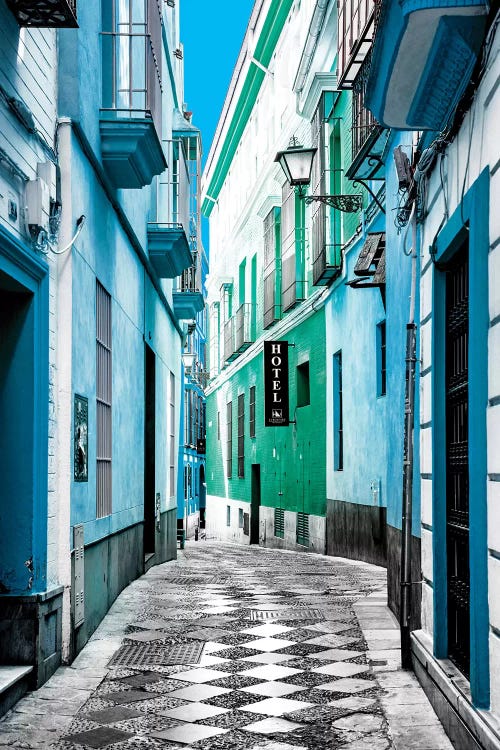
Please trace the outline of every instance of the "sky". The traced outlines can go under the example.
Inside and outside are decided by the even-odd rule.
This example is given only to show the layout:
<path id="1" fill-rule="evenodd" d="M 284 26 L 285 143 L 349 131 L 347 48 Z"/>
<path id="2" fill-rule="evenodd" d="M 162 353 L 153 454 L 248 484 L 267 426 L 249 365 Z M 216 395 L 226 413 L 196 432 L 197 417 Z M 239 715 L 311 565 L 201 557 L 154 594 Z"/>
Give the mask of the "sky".
<path id="1" fill-rule="evenodd" d="M 254 2 L 254 0 L 222 0 L 222 2 L 207 2 L 207 0 L 182 0 L 180 7 L 181 40 L 184 46 L 185 98 L 189 110 L 193 112 L 193 124 L 202 131 L 204 159 L 207 157 L 235 64 L 237 59 Z"/>

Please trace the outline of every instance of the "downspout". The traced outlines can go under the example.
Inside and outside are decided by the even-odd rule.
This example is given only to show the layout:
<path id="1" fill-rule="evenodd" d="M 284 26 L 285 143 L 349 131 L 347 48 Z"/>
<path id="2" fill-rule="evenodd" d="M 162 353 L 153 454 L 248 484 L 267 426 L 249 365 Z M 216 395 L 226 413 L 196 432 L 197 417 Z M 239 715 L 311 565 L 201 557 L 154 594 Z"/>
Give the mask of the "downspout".
<path id="1" fill-rule="evenodd" d="M 406 355 L 405 429 L 404 434 L 403 491 L 402 514 L 401 579 L 401 596 L 400 619 L 401 645 L 401 661 L 403 669 L 412 669 L 410 632 L 411 634 L 412 580 L 411 569 L 412 533 L 413 470 L 414 458 L 414 432 L 416 345 L 416 334 L 417 328 L 415 322 L 416 293 L 417 279 L 417 240 L 416 207 L 414 202 L 409 224 L 412 230 L 412 243 L 411 258 L 412 268 L 409 319 L 407 324 Z"/>
<path id="2" fill-rule="evenodd" d="M 297 111 L 300 115 L 299 108 L 299 98 L 304 88 L 307 77 L 310 70 L 321 32 L 330 0 L 317 0 L 316 5 L 311 21 L 296 77 L 293 85 L 293 89 L 297 95 Z"/>

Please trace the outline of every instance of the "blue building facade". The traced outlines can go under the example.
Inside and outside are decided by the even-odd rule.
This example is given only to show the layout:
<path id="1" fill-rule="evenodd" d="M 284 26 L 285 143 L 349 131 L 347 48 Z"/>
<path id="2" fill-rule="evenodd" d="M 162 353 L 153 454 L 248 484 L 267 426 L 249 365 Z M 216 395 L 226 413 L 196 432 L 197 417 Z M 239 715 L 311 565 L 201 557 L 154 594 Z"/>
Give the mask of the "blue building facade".
<path id="1" fill-rule="evenodd" d="M 498 426 L 498 363 L 496 257 L 498 238 L 496 172 L 499 164 L 500 150 L 494 135 L 499 109 L 498 6 L 473 0 L 454 2 L 422 2 L 376 3 L 363 87 L 366 107 L 380 125 L 398 133 L 396 143 L 413 144 L 413 148 L 390 149 L 383 157 L 386 173 L 386 204 L 389 208 L 390 182 L 398 181 L 391 200 L 398 220 L 411 228 L 403 249 L 413 247 L 417 254 L 414 285 L 420 298 L 415 306 L 415 322 L 418 327 L 414 431 L 416 444 L 413 495 L 422 501 L 414 505 L 413 532 L 421 537 L 421 565 L 412 574 L 413 607 L 420 614 L 421 627 L 413 620 L 409 649 L 412 665 L 456 747 L 500 747 L 499 715 L 500 711 L 498 601 L 498 501 L 495 445 Z"/>
<path id="2" fill-rule="evenodd" d="M 200 274 L 190 210 L 192 176 L 186 166 L 190 158 L 178 126 L 191 127 L 183 114 L 182 49 L 179 39 L 179 7 L 150 1 L 77 4 L 63 0 L 53 18 L 47 9 L 22 15 L 17 3 L 1 3 L 0 82 L 2 86 L 0 164 L 8 198 L 1 207 L 2 370 L 3 484 L 1 508 L 0 595 L 2 599 L 0 664 L 26 666 L 29 684 L 41 684 L 62 660 L 69 661 L 84 645 L 120 591 L 148 567 L 176 557 L 177 495 L 183 390 L 181 354 L 187 334 L 186 307 L 193 304 L 192 291 L 184 282 L 185 274 Z M 43 65 L 25 70 L 41 51 Z M 18 514 L 9 513 L 15 496 Z"/>

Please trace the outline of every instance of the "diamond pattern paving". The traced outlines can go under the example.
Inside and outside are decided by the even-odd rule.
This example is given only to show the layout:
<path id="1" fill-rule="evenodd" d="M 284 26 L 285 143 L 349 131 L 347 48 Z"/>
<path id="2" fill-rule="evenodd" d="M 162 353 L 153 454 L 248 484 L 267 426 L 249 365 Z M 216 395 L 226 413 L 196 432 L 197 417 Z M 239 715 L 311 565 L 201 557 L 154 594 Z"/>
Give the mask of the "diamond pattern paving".
<path id="1" fill-rule="evenodd" d="M 108 664 L 108 675 L 78 712 L 57 750 L 109 747 L 113 750 L 182 750 L 341 750 L 394 750 L 377 697 L 380 691 L 362 651 L 351 648 L 354 642 L 362 648 L 362 633 L 351 604 L 383 586 L 386 572 L 316 555 L 296 554 L 206 542 L 187 544 L 178 561 L 154 568 L 121 595 L 117 627 L 107 626 L 110 633 L 120 633 L 125 641 Z"/>
<path id="2" fill-rule="evenodd" d="M 278 717 L 288 713 L 312 706 L 314 704 L 308 702 L 285 698 L 269 698 L 257 703 L 255 703 L 242 706 L 242 710 L 254 713 Z"/>

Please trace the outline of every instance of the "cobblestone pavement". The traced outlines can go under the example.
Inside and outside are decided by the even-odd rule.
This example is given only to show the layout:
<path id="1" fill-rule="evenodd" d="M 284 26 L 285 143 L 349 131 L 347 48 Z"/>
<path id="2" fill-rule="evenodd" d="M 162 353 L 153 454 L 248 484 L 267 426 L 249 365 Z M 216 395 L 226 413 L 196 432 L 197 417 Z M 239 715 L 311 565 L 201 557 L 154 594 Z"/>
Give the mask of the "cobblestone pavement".
<path id="1" fill-rule="evenodd" d="M 31 748 L 135 750 L 141 748 L 242 750 L 447 750 L 452 748 L 414 676 L 399 669 L 398 632 L 385 603 L 385 571 L 374 566 L 312 554 L 270 550 L 201 541 L 188 544 L 177 561 L 154 568 L 123 592 L 97 631 L 71 667 L 62 667 L 43 688 L 25 697 L 0 723 L 0 746 Z"/>

